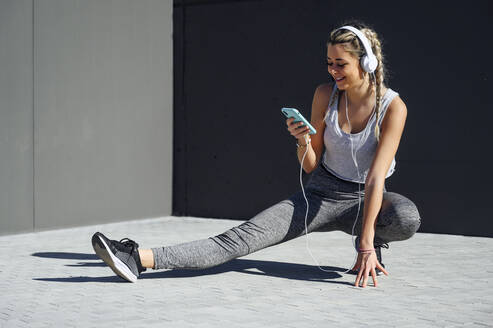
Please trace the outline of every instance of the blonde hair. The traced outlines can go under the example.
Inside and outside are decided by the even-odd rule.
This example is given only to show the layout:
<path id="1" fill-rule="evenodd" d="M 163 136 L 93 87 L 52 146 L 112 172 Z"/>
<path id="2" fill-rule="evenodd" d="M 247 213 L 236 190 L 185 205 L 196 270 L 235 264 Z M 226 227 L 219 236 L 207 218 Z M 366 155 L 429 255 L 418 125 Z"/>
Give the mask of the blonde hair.
<path id="1" fill-rule="evenodd" d="M 376 116 L 375 135 L 378 143 L 379 142 L 380 130 L 378 123 L 381 113 L 382 96 L 381 92 L 384 85 L 385 72 L 384 65 L 384 59 L 381 42 L 376 32 L 372 29 L 360 23 L 342 25 L 350 25 L 360 30 L 367 38 L 371 46 L 372 50 L 378 61 L 378 65 L 374 73 L 375 75 L 375 80 L 370 79 L 371 85 L 376 84 Z M 364 47 L 358 37 L 351 31 L 344 29 L 335 29 L 330 34 L 327 44 L 328 45 L 342 44 L 343 48 L 359 60 L 365 53 Z M 339 97 L 339 88 L 329 105 L 331 107 L 335 99 Z"/>

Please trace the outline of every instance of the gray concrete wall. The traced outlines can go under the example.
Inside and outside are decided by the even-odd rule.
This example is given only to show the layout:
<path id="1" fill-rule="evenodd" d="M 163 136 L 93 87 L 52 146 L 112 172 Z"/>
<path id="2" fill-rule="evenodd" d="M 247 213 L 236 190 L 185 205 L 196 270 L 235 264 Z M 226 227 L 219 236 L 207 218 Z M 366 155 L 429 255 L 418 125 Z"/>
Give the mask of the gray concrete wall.
<path id="1" fill-rule="evenodd" d="M 172 194 L 172 77 L 172 2 L 159 0 L 128 1 L 92 0 L 54 0 L 32 1 L 0 0 L 0 66 L 7 69 L 7 74 L 0 75 L 1 136 L 0 149 L 0 234 L 170 215 Z"/>
<path id="2" fill-rule="evenodd" d="M 33 229 L 33 86 L 33 73 L 32 0 L 0 0 L 0 234 L 22 231 Z"/>

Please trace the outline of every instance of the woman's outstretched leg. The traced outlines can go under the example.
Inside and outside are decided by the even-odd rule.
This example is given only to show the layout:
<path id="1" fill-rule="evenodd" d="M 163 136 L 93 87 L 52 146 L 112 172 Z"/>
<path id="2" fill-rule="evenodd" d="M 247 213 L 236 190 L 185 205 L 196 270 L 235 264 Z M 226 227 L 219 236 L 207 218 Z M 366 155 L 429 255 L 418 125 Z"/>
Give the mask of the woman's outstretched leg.
<path id="1" fill-rule="evenodd" d="M 203 269 L 215 266 L 233 259 L 302 235 L 305 230 L 305 220 L 306 204 L 303 195 L 299 192 L 261 212 L 253 218 L 216 236 L 171 246 L 148 249 L 139 249 L 139 245 L 135 241 L 125 238 L 119 241 L 111 240 L 99 232 L 95 233 L 92 238 L 92 245 L 97 255 L 119 276 L 133 283 L 146 268 L 163 269 Z M 315 193 L 307 192 L 310 206 L 307 222 L 308 232 L 316 230 L 320 227 L 326 225 L 338 215 L 333 209 L 334 207 Z"/>
<path id="2" fill-rule="evenodd" d="M 140 260 L 143 268 L 154 268 L 155 266 L 153 251 L 150 249 L 138 249 Z"/>
<path id="3" fill-rule="evenodd" d="M 306 204 L 303 194 L 299 192 L 261 212 L 251 219 L 216 236 L 200 240 L 193 241 L 172 246 L 152 248 L 154 259 L 154 269 L 172 269 L 176 268 L 191 269 L 204 269 L 224 263 L 235 258 L 247 255 L 263 248 L 283 242 L 304 234 L 305 230 L 305 220 Z M 307 191 L 307 196 L 309 200 L 309 213 L 307 222 L 308 232 L 313 231 L 322 226 L 327 224 L 327 221 L 336 216 L 326 215 L 325 211 L 320 211 L 323 202 L 320 197 Z"/>

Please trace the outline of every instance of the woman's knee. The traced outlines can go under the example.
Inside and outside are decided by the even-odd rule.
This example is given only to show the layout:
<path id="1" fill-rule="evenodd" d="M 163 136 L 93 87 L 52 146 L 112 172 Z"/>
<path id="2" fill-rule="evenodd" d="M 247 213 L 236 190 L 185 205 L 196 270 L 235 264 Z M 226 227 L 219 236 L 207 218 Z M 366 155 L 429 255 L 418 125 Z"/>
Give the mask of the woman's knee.
<path id="1" fill-rule="evenodd" d="M 259 225 L 253 220 L 243 222 L 239 225 L 211 238 L 227 252 L 231 258 L 234 258 L 244 256 L 265 247 L 269 245 L 270 240 L 273 235 L 269 228 L 264 226 Z"/>
<path id="2" fill-rule="evenodd" d="M 232 228 L 220 234 L 210 238 L 219 245 L 220 245 L 223 250 L 227 252 L 230 257 L 234 258 L 246 255 L 250 253 L 251 251 L 249 242 L 243 238 L 242 233 L 242 226 L 244 223 L 242 225 Z"/>
<path id="3" fill-rule="evenodd" d="M 380 215 L 381 219 L 381 224 L 385 226 L 389 224 L 393 225 L 398 231 L 398 240 L 404 240 L 410 238 L 417 232 L 421 224 L 421 218 L 418 210 L 415 204 L 411 200 L 404 196 L 393 192 L 385 192 Z"/>

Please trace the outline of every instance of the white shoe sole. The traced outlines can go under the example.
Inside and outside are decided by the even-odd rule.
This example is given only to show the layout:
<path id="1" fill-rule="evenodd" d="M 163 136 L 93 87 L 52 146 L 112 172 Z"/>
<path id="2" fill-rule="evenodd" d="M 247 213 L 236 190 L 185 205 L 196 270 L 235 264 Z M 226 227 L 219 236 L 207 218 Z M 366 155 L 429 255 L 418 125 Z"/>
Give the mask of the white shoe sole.
<path id="1" fill-rule="evenodd" d="M 110 249 L 101 236 L 97 236 L 104 246 L 104 248 L 102 248 L 96 243 L 92 245 L 96 253 L 115 273 L 126 280 L 133 283 L 137 281 L 137 276 L 131 272 L 127 265 L 125 264 L 118 258 L 112 253 Z"/>

